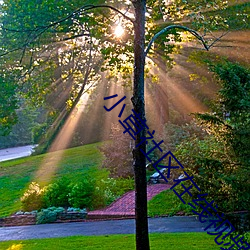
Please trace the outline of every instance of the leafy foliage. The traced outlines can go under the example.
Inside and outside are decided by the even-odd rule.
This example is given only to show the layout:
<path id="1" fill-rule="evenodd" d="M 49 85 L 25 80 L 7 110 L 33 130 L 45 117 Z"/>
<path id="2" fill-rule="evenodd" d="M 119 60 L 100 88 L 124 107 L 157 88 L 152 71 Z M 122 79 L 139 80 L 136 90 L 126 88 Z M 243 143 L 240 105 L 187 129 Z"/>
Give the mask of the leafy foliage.
<path id="1" fill-rule="evenodd" d="M 206 133 L 198 126 L 197 125 L 194 120 L 191 121 L 181 125 L 170 123 L 165 124 L 165 126 L 163 134 L 161 137 L 164 141 L 164 143 L 163 148 L 164 146 L 166 147 L 164 151 L 168 151 L 175 152 L 177 148 L 178 145 L 194 134 L 201 139 L 205 136 Z"/>
<path id="2" fill-rule="evenodd" d="M 70 181 L 66 178 L 62 178 L 49 185 L 46 188 L 45 186 L 45 191 L 43 199 L 44 199 L 45 207 L 49 207 L 53 206 L 60 207 L 65 207 L 69 206 L 68 196 L 71 189 L 70 186 Z"/>
<path id="3" fill-rule="evenodd" d="M 67 119 L 70 112 L 78 102 L 84 91 L 95 87 L 100 82 L 102 71 L 107 71 L 110 76 L 123 82 L 124 85 L 131 85 L 133 69 L 133 44 L 134 26 L 129 20 L 109 8 L 99 8 L 84 10 L 81 1 L 68 2 L 64 0 L 56 1 L 41 1 L 35 2 L 6 0 L 0 5 L 1 11 L 1 26 L 0 56 L 0 68 L 13 74 L 15 92 L 37 107 L 46 103 L 47 108 L 63 115 L 57 117 L 52 121 L 58 121 L 52 126 L 48 123 L 34 129 L 34 140 L 36 144 L 40 138 L 42 146 L 36 150 L 43 152 L 47 150 Z M 227 22 L 228 18 L 235 19 L 235 15 L 242 15 L 243 18 L 236 18 L 240 22 L 244 19 L 247 24 L 247 5 L 228 7 L 226 1 L 179 1 L 167 1 L 147 1 L 148 13 L 146 31 L 146 42 L 148 43 L 153 36 L 163 28 L 172 24 L 185 22 L 185 25 L 207 33 L 211 30 L 227 28 L 232 24 Z M 157 58 L 161 57 L 168 66 L 172 65 L 173 59 L 171 55 L 177 51 L 179 47 L 176 43 L 186 39 L 179 30 L 173 29 L 156 40 L 153 47 L 150 51 L 150 57 L 155 53 Z M 4 134 L 9 133 L 11 127 L 18 119 L 15 113 L 17 106 L 13 93 L 11 95 L 12 107 L 7 116 L 1 114 L 8 111 L 0 106 L 0 127 Z M 130 2 L 118 1 L 114 2 L 100 0 L 84 2 L 85 6 L 103 4 L 108 4 L 118 9 L 127 9 L 125 15 L 131 17 L 135 14 Z M 126 30 L 124 36 L 118 39 L 114 34 L 114 29 L 117 24 L 121 24 Z M 146 75 L 154 78 L 149 71 L 152 65 L 148 64 Z M 6 99 L 8 94 L 4 94 Z M 46 129 L 48 133 L 43 133 Z M 45 136 L 41 136 L 42 132 Z"/>
<path id="4" fill-rule="evenodd" d="M 26 104 L 23 99 L 18 102 L 23 102 L 18 110 L 16 110 L 17 118 L 17 123 L 13 125 L 9 134 L 4 136 L 0 136 L 0 148 L 5 148 L 25 145 L 36 144 L 40 141 L 36 140 L 34 138 L 38 139 L 38 137 L 36 137 L 34 132 L 36 127 L 40 125 L 37 125 L 44 120 L 44 109 L 40 108 L 41 109 L 34 108 Z"/>
<path id="5" fill-rule="evenodd" d="M 99 178 L 95 177 L 95 178 L 85 175 L 85 177 L 83 180 L 75 182 L 71 181 L 63 177 L 48 185 L 41 189 L 40 185 L 34 182 L 31 183 L 28 190 L 26 191 L 21 199 L 22 203 L 22 207 L 24 211 L 28 211 L 39 210 L 45 211 L 45 214 L 41 214 L 42 218 L 47 216 L 48 211 L 42 208 L 59 207 L 64 207 L 64 208 L 72 206 L 72 207 L 80 209 L 82 208 L 95 209 L 104 207 L 108 205 L 125 193 L 129 191 L 134 189 L 134 180 L 130 178 L 125 179 L 121 178 L 116 179 L 100 176 Z M 52 218 L 53 217 L 53 213 L 51 213 Z"/>
<path id="6" fill-rule="evenodd" d="M 121 178 L 117 179 L 111 178 L 107 178 L 105 179 L 101 179 L 96 181 L 95 190 L 94 189 L 93 200 L 93 205 L 95 209 L 99 208 L 104 207 L 110 204 L 122 195 L 127 192 L 134 189 L 134 180 L 131 178 Z"/>
<path id="7" fill-rule="evenodd" d="M 91 207 L 92 205 L 92 198 L 94 190 L 94 186 L 92 181 L 90 181 L 85 178 L 84 180 L 80 182 L 73 185 L 71 191 L 70 191 L 68 200 L 70 205 L 74 207 L 80 208 Z"/>
<path id="8" fill-rule="evenodd" d="M 51 106 L 55 105 L 51 99 L 62 98 L 62 90 L 68 94 L 64 94 L 60 110 L 73 107 L 84 90 L 99 80 L 100 76 L 100 69 L 109 71 L 111 76 L 117 78 L 121 76 L 125 84 L 131 81 L 131 76 L 133 68 L 133 24 L 127 19 L 109 8 L 91 8 L 90 5 L 109 4 L 114 8 L 121 9 L 127 9 L 126 14 L 129 18 L 135 14 L 129 1 L 119 1 L 113 2 L 101 0 L 95 1 L 86 1 L 82 7 L 82 1 L 69 2 L 64 0 L 56 1 L 26 1 L 6 0 L 0 5 L 1 11 L 1 35 L 2 39 L 0 43 L 1 65 L 9 70 L 15 69 L 16 85 L 19 89 L 21 94 L 34 104 L 38 105 L 49 100 Z M 203 0 L 195 1 L 160 1 L 147 1 L 148 14 L 147 18 L 146 37 L 147 42 L 161 29 L 177 22 L 181 23 L 183 19 L 188 26 L 207 32 L 214 29 L 229 28 L 227 21 L 235 11 L 228 11 L 227 1 L 207 1 Z M 158 52 L 170 65 L 172 61 L 171 55 L 178 46 L 172 42 L 177 42 L 183 40 L 180 32 L 173 29 L 155 41 L 155 45 L 151 52 Z M 114 27 L 120 23 L 126 30 L 125 35 L 119 39 L 113 35 Z M 247 20 L 246 14 L 248 5 L 235 9 L 239 15 L 243 12 L 244 18 L 237 18 L 241 20 Z"/>
<path id="9" fill-rule="evenodd" d="M 7 79 L 1 75 L 0 80 L 0 101 L 1 99 L 0 106 L 0 136 L 6 135 L 10 133 L 11 129 L 11 128 L 17 121 L 17 117 L 16 110 L 18 106 L 18 103 L 16 93 L 16 87 L 10 79 Z"/>
<path id="10" fill-rule="evenodd" d="M 29 186 L 28 190 L 27 190 L 21 198 L 22 206 L 22 207 L 24 211 L 28 211 L 39 210 L 43 205 L 43 197 L 45 189 L 41 188 L 39 184 L 35 182 L 32 182 Z"/>
<path id="11" fill-rule="evenodd" d="M 206 130 L 210 133 L 215 135 L 220 141 L 224 141 L 226 138 L 225 146 L 234 152 L 235 157 L 233 159 L 235 165 L 237 162 L 244 167 L 249 167 L 250 163 L 250 157 L 249 159 L 250 151 L 249 146 L 250 124 L 250 71 L 238 64 L 228 62 L 224 64 L 210 65 L 211 70 L 215 72 L 219 77 L 222 87 L 219 93 L 219 101 L 215 115 L 206 114 L 197 116 L 201 123 L 207 123 L 208 127 Z"/>
<path id="12" fill-rule="evenodd" d="M 250 202 L 249 190 L 250 192 L 250 185 L 248 176 L 250 159 L 249 157 L 250 119 L 249 114 L 250 108 L 249 104 L 250 78 L 249 70 L 237 64 L 228 62 L 213 64 L 210 60 L 209 65 L 212 71 L 214 71 L 221 84 L 221 88 L 215 108 L 214 113 L 198 114 L 196 116 L 198 123 L 209 133 L 203 140 L 193 137 L 181 144 L 178 151 L 178 156 L 180 160 L 185 166 L 194 176 L 199 187 L 210 195 L 215 201 L 223 212 L 231 212 L 249 209 L 245 206 Z"/>
<path id="13" fill-rule="evenodd" d="M 244 2 L 246 3 L 232 4 L 232 3 L 223 11 L 219 10 L 215 10 L 211 12 L 210 13 L 211 18 L 216 15 L 220 15 L 225 21 L 224 29 L 237 30 L 246 29 L 246 30 L 250 28 L 249 21 L 250 14 L 249 16 L 250 3 L 248 2 Z"/>
<path id="14" fill-rule="evenodd" d="M 225 243 L 230 243 L 230 246 L 232 246 L 231 249 L 233 250 L 237 250 L 238 247 L 235 244 L 235 238 L 240 234 L 236 231 L 235 231 L 231 233 L 230 236 L 225 239 Z M 240 235 L 243 236 L 244 236 L 244 241 L 242 242 L 248 242 L 249 244 L 249 233 L 247 232 L 242 233 L 242 231 Z M 243 222 L 244 224 L 244 221 Z"/>
<path id="15" fill-rule="evenodd" d="M 116 185 L 116 180 L 112 178 L 108 178 L 106 179 L 102 179 L 97 182 L 95 188 L 93 196 L 93 204 L 96 209 L 103 207 L 112 203 L 117 197 L 114 192 L 114 189 Z"/>
<path id="16" fill-rule="evenodd" d="M 181 125 L 172 123 L 169 122 L 165 124 L 163 131 L 161 134 L 155 136 L 158 142 L 159 141 L 163 140 L 164 142 L 161 146 L 163 152 L 166 152 L 170 151 L 175 154 L 180 144 L 185 142 L 188 139 L 195 133 L 198 138 L 203 139 L 206 133 L 198 126 L 197 125 L 194 120 L 191 121 Z M 159 151 L 154 150 L 149 156 L 152 161 L 152 162 L 156 162 L 162 155 Z M 182 172 L 181 170 L 176 170 L 171 172 L 171 180 L 178 178 Z M 149 176 L 154 172 L 156 171 L 150 162 L 147 167 L 148 172 Z M 153 143 L 149 142 L 147 146 L 147 151 L 148 151 L 154 146 Z M 168 165 L 167 159 L 163 159 L 164 160 L 160 163 L 164 165 L 164 164 Z"/>

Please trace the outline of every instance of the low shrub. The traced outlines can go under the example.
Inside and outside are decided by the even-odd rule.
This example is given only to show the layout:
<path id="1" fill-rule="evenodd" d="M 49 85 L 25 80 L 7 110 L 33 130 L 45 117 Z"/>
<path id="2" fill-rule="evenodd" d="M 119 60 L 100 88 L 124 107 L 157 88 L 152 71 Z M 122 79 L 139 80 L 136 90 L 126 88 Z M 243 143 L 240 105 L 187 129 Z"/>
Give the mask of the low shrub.
<path id="1" fill-rule="evenodd" d="M 113 186 L 113 190 L 112 190 L 115 195 L 116 196 L 120 196 L 127 192 L 131 190 L 134 190 L 134 179 L 132 178 L 118 178 L 120 179 L 116 179 L 116 184 L 117 185 Z"/>
<path id="2" fill-rule="evenodd" d="M 62 178 L 53 183 L 48 185 L 45 189 L 44 195 L 43 197 L 44 203 L 44 207 L 49 207 L 53 206 L 60 207 L 68 207 L 69 205 L 69 194 L 71 191 L 71 185 L 72 185 L 69 180 L 65 178 Z"/>
<path id="3" fill-rule="evenodd" d="M 81 208 L 87 207 L 91 207 L 92 200 L 92 196 L 94 192 L 94 186 L 93 182 L 88 180 L 89 179 L 84 179 L 84 180 L 73 185 L 71 190 L 69 194 L 68 195 L 68 201 L 71 206 Z"/>
<path id="4" fill-rule="evenodd" d="M 152 198 L 148 203 L 148 216 L 153 217 L 157 217 L 165 215 L 172 216 L 176 215 L 179 212 L 183 213 L 186 215 L 193 215 L 192 208 L 192 207 L 187 204 L 183 204 L 182 202 L 175 193 L 171 190 L 165 190 Z M 191 202 L 191 198 L 184 195 L 185 197 L 184 199 L 186 203 Z M 181 193 L 181 187 L 180 189 L 178 185 L 175 189 L 178 193 Z"/>
<path id="5" fill-rule="evenodd" d="M 85 213 L 88 211 L 84 208 L 82 209 L 78 208 L 71 207 L 67 208 L 67 210 L 68 214 L 70 212 L 74 212 Z"/>
<path id="6" fill-rule="evenodd" d="M 21 198 L 22 205 L 22 209 L 25 211 L 29 211 L 38 210 L 42 208 L 44 204 L 43 201 L 43 197 L 45 190 L 44 188 L 41 188 L 39 184 L 35 182 L 33 182 L 29 185 L 28 189 Z"/>
<path id="7" fill-rule="evenodd" d="M 116 180 L 112 178 L 107 178 L 96 181 L 96 184 L 93 196 L 93 204 L 95 209 L 101 208 L 106 206 L 113 202 L 116 198 L 116 197 L 112 191 L 113 190 L 115 185 L 116 185 Z"/>
<path id="8" fill-rule="evenodd" d="M 58 214 L 64 212 L 64 208 L 60 207 L 50 207 L 46 209 L 43 209 L 39 212 L 37 213 L 36 224 L 43 224 L 55 222 L 57 219 Z"/>

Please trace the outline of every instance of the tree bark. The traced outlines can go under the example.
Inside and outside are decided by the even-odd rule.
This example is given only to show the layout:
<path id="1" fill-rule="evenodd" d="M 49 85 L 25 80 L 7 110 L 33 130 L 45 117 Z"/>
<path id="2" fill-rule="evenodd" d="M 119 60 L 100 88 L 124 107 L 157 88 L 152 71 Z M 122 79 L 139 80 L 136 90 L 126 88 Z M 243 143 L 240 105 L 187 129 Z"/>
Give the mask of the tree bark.
<path id="1" fill-rule="evenodd" d="M 134 33 L 135 31 L 134 40 L 134 79 L 133 94 L 132 101 L 134 110 L 140 117 L 140 119 L 145 120 L 145 113 L 144 90 L 144 79 L 145 57 L 145 20 L 146 4 L 146 0 L 137 0 L 133 2 L 135 10 Z M 146 170 L 146 158 L 140 150 L 141 149 L 146 153 L 146 145 L 144 141 L 139 147 L 134 149 L 133 152 L 135 183 L 135 201 L 136 231 L 136 250 L 149 250 L 148 224 L 147 213 L 147 193 Z M 141 138 L 145 137 L 146 129 L 144 128 L 136 137 L 135 145 L 141 142 Z"/>

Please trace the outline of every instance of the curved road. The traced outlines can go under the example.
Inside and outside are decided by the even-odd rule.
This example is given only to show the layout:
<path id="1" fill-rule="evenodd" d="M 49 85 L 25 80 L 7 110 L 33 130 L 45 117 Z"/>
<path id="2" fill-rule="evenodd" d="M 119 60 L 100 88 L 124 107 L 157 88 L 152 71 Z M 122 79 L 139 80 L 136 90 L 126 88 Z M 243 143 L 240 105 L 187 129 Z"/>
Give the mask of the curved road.
<path id="1" fill-rule="evenodd" d="M 95 235 L 128 234 L 135 234 L 135 219 L 128 219 L 126 220 L 111 220 L 105 221 L 83 222 L 69 223 L 47 224 L 28 226 L 4 227 L 0 228 L 0 241 L 17 240 L 47 238 L 65 237 L 69 236 L 84 235 L 86 236 Z M 184 216 L 180 217 L 176 216 L 177 217 L 153 218 L 149 218 L 149 232 L 152 233 L 185 232 L 204 232 L 204 228 L 209 224 L 205 223 L 200 223 L 198 219 L 194 216 Z"/>
<path id="2" fill-rule="evenodd" d="M 35 145 L 28 145 L 26 146 L 15 147 L 13 148 L 0 149 L 0 162 L 10 160 L 24 157 L 29 156 L 30 156 L 33 151 L 33 149 L 37 146 Z"/>

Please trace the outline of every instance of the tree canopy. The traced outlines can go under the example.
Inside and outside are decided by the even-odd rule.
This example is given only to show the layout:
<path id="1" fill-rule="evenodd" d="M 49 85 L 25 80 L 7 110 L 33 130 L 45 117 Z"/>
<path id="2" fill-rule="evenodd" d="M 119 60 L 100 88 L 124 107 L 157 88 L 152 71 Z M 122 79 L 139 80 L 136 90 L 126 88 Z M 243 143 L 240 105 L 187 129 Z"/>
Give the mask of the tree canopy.
<path id="1" fill-rule="evenodd" d="M 133 31 L 134 8 L 130 1 L 86 1 L 82 7 L 82 1 L 31 1 L 5 0 L 1 5 L 1 24 L 0 59 L 1 67 L 11 70 L 15 69 L 15 88 L 22 96 L 35 105 L 39 105 L 50 100 L 61 99 L 60 110 L 70 107 L 78 101 L 85 89 L 96 84 L 100 78 L 100 72 L 108 69 L 112 76 L 122 75 L 124 84 L 130 84 L 133 70 Z M 209 47 L 209 41 L 205 37 L 209 32 L 214 30 L 229 29 L 231 15 L 245 15 L 241 24 L 243 28 L 248 18 L 244 11 L 224 16 L 220 14 L 229 10 L 227 1 L 208 1 L 202 0 L 198 1 L 147 1 L 146 26 L 146 46 L 155 34 L 164 28 L 171 25 L 183 25 L 201 32 L 201 36 Z M 172 59 L 171 54 L 177 46 L 173 41 L 177 42 L 184 39 L 178 29 L 172 29 L 160 36 L 154 41 L 154 45 L 149 51 L 149 57 L 153 57 L 158 54 L 171 64 Z M 116 25 L 122 25 L 126 32 L 120 39 L 113 35 Z M 67 94 L 61 94 L 66 88 Z M 231 6 L 235 1 L 229 1 Z"/>

